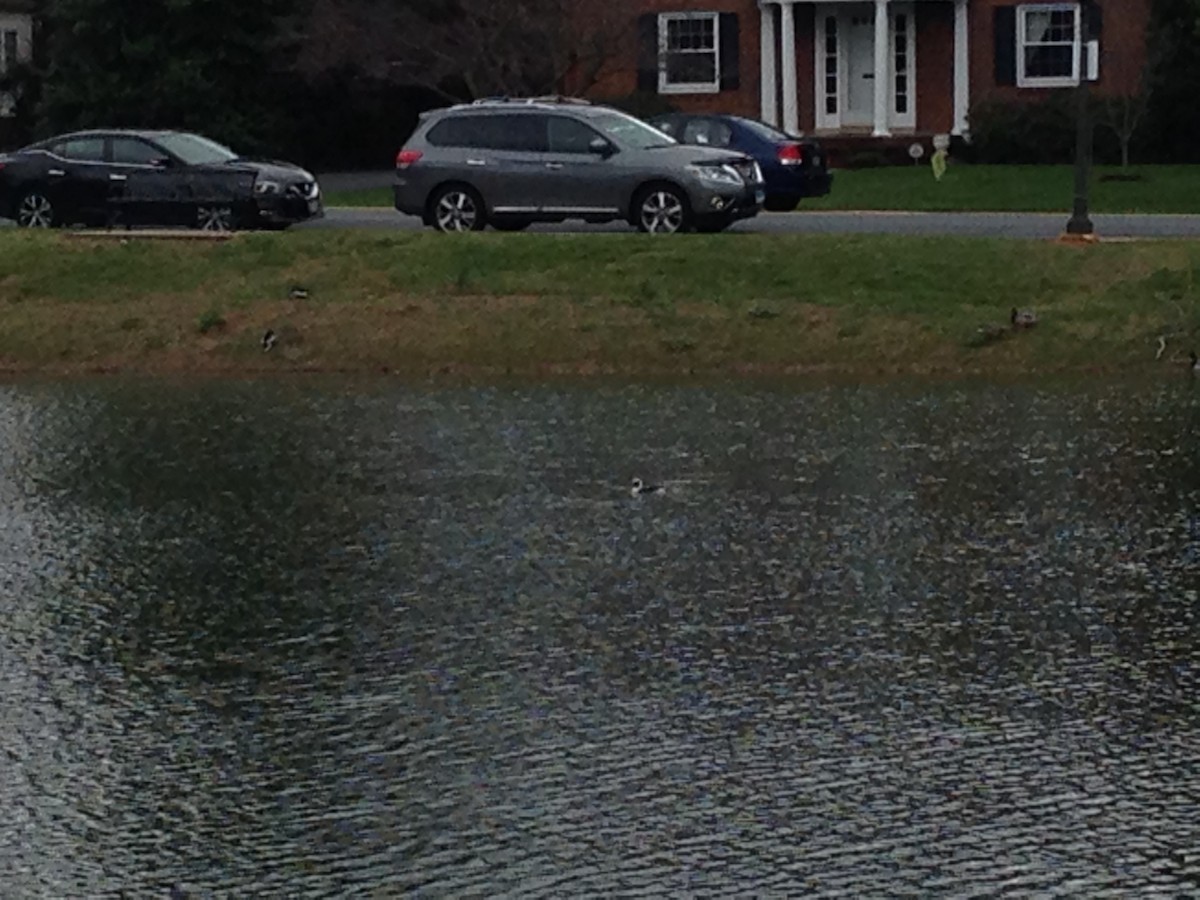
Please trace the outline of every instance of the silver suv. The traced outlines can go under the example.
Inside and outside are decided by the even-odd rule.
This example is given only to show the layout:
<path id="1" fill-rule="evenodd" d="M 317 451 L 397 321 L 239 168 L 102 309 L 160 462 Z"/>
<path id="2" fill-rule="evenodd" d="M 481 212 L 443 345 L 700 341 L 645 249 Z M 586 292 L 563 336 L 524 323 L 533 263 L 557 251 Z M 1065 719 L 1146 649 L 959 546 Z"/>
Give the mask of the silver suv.
<path id="1" fill-rule="evenodd" d="M 517 231 L 533 223 L 579 219 L 590 222 L 626 220 L 646 232 L 721 231 L 734 221 L 755 216 L 762 207 L 764 192 L 762 173 L 754 159 L 735 152 L 681 144 L 664 133 L 618 110 L 564 97 L 521 100 L 485 100 L 428 113 L 396 158 L 395 208 L 403 213 L 422 217 L 426 224 L 444 232 L 482 230 L 488 223 L 500 230 Z"/>

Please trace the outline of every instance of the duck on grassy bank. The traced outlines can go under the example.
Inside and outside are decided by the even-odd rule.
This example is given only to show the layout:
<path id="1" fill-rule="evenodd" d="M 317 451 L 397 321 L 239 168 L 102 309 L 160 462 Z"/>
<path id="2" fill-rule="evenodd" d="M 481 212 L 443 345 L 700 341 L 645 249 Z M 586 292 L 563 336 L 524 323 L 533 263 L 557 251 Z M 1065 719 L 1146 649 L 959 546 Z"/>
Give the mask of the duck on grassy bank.
<path id="1" fill-rule="evenodd" d="M 1189 370 L 1195 375 L 1200 375 L 1200 359 L 1194 349 L 1189 352 L 1189 363 L 1190 361 Z"/>
<path id="2" fill-rule="evenodd" d="M 632 481 L 631 492 L 631 496 L 640 496 L 644 494 L 660 494 L 665 493 L 665 488 L 659 485 L 645 483 L 641 478 L 634 477 Z"/>
<path id="3" fill-rule="evenodd" d="M 1014 329 L 1026 329 L 1034 327 L 1037 323 L 1037 318 L 1035 313 L 1030 310 L 1019 310 L 1015 307 L 1011 309 L 1010 320 L 1011 324 Z"/>

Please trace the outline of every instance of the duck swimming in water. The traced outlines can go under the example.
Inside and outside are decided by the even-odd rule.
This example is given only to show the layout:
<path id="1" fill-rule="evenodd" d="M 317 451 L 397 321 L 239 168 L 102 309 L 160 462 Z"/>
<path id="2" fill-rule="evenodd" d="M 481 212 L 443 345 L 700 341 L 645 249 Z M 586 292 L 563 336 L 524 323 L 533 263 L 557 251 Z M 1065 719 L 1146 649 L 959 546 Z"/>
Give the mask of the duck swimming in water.
<path id="1" fill-rule="evenodd" d="M 642 479 L 636 477 L 632 480 L 631 495 L 638 496 L 645 494 L 660 494 L 665 493 L 665 488 L 659 485 L 647 484 L 642 481 Z"/>

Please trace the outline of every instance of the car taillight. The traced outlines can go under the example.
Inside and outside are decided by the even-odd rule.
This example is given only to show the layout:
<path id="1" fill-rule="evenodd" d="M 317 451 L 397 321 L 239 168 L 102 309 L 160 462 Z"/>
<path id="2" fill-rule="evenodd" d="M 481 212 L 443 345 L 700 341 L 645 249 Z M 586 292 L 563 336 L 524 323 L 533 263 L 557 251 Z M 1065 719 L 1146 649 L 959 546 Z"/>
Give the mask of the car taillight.
<path id="1" fill-rule="evenodd" d="M 416 163 L 423 155 L 421 151 L 413 150 L 401 150 L 396 157 L 396 167 L 400 169 L 405 169 Z"/>
<path id="2" fill-rule="evenodd" d="M 801 165 L 804 161 L 803 147 L 798 144 L 785 144 L 779 147 L 777 156 L 780 163 L 784 165 Z"/>

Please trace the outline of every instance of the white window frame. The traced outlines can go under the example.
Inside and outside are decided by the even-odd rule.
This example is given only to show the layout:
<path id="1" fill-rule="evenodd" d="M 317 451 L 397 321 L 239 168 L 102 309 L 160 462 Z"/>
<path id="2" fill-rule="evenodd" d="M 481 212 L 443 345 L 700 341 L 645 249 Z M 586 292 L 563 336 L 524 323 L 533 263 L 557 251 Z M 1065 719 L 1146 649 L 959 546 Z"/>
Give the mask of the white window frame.
<path id="1" fill-rule="evenodd" d="M 721 47 L 720 14 L 716 12 L 689 12 L 685 13 L 663 13 L 658 15 L 659 75 L 658 90 L 659 94 L 696 94 L 719 93 L 721 88 Z M 669 23 L 675 21 L 707 20 L 712 22 L 714 43 L 712 54 L 714 61 L 714 80 L 710 82 L 680 83 L 669 82 L 667 64 L 669 28 Z"/>
<path id="2" fill-rule="evenodd" d="M 1070 87 L 1078 85 L 1080 76 L 1081 41 L 1081 13 L 1079 3 L 1045 3 L 1020 5 L 1017 9 L 1017 87 L 1043 88 Z M 1026 75 L 1026 48 L 1040 45 L 1027 43 L 1027 19 L 1030 13 L 1046 13 L 1048 12 L 1071 12 L 1074 17 L 1072 52 L 1072 71 L 1070 76 L 1039 77 Z M 1046 46 L 1063 46 L 1061 43 Z"/>
<path id="3" fill-rule="evenodd" d="M 893 4 L 889 8 L 889 70 L 890 74 L 888 122 L 890 126 L 898 129 L 915 128 L 917 112 L 917 52 L 915 4 L 910 2 Z M 897 18 L 902 15 L 906 17 L 905 39 L 906 75 L 907 86 L 905 94 L 907 102 L 907 111 L 902 113 L 898 109 L 897 74 Z"/>

